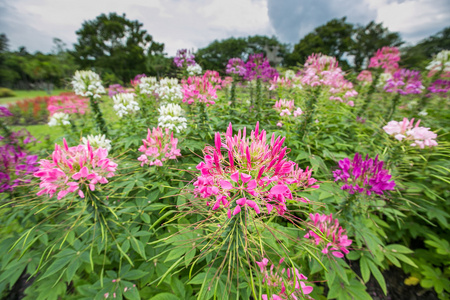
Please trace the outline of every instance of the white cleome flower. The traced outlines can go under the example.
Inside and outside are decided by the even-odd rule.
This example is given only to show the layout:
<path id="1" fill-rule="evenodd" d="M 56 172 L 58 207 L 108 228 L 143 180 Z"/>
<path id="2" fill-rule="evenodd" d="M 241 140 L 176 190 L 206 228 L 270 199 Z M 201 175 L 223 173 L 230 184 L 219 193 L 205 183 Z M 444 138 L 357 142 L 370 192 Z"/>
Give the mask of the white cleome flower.
<path id="1" fill-rule="evenodd" d="M 187 128 L 187 119 L 183 117 L 184 111 L 179 104 L 174 104 L 170 103 L 166 105 L 162 105 L 158 110 L 161 116 L 158 119 L 158 126 L 162 128 L 167 128 L 175 131 L 178 133 L 182 131 Z"/>
<path id="2" fill-rule="evenodd" d="M 200 65 L 196 64 L 195 65 L 191 65 L 187 67 L 187 71 L 189 76 L 198 75 L 202 73 L 202 69 Z"/>
<path id="3" fill-rule="evenodd" d="M 69 115 L 65 113 L 61 112 L 56 112 L 58 113 L 54 113 L 50 118 L 48 124 L 50 126 L 60 126 L 69 125 L 71 124 L 69 120 Z"/>
<path id="4" fill-rule="evenodd" d="M 175 102 L 180 101 L 183 99 L 183 95 L 181 91 L 182 87 L 181 86 L 176 78 L 162 78 L 156 86 L 156 87 L 154 91 L 158 96 L 159 99 L 164 102 Z"/>
<path id="5" fill-rule="evenodd" d="M 443 50 L 437 54 L 431 62 L 430 62 L 426 68 L 428 70 L 437 72 L 441 71 L 446 72 L 450 72 L 450 50 Z"/>
<path id="6" fill-rule="evenodd" d="M 113 107 L 116 112 L 117 115 L 121 118 L 125 115 L 138 111 L 140 108 L 138 102 L 135 101 L 135 95 L 131 93 L 121 93 L 113 96 L 114 105 Z"/>
<path id="7" fill-rule="evenodd" d="M 286 70 L 285 75 L 286 78 L 289 79 L 294 79 L 292 78 L 296 77 L 296 75 L 294 71 L 292 70 Z"/>
<path id="8" fill-rule="evenodd" d="M 141 93 L 144 94 L 153 94 L 158 83 L 158 81 L 156 77 L 144 77 L 140 79 L 140 81 L 139 88 Z"/>
<path id="9" fill-rule="evenodd" d="M 111 147 L 111 140 L 107 139 L 106 138 L 104 134 L 103 135 L 99 135 L 93 136 L 95 135 L 89 135 L 86 137 L 82 137 L 81 142 L 86 146 L 89 140 L 89 144 L 94 148 L 102 148 L 107 150 L 110 151 Z"/>
<path id="10" fill-rule="evenodd" d="M 82 96 L 86 97 L 101 98 L 101 94 L 106 93 L 101 81 L 100 76 L 94 72 L 90 71 L 76 71 L 72 79 L 71 83 L 76 94 Z"/>

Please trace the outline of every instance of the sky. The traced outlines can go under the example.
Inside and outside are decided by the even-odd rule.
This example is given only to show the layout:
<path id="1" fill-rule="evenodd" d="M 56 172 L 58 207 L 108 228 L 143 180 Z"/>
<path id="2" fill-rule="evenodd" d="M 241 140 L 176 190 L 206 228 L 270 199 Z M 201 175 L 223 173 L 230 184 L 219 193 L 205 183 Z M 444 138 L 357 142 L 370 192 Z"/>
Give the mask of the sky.
<path id="1" fill-rule="evenodd" d="M 100 14 L 114 12 L 120 14 L 125 13 L 127 19 L 139 21 L 156 42 L 165 43 L 165 52 L 170 56 L 175 55 L 177 49 L 185 48 L 194 50 L 205 47 L 214 40 L 255 35 L 277 36 L 281 42 L 293 45 L 299 42 L 301 38 L 316 28 L 334 18 L 347 17 L 347 22 L 364 25 L 373 20 L 384 25 L 394 32 L 399 32 L 404 41 L 412 45 L 450 25 L 450 0 L 444 0 L 129 0 L 123 1 L 105 0 L 0 0 L 0 33 L 5 33 L 9 40 L 10 50 L 16 50 L 20 46 L 25 46 L 29 52 L 40 51 L 47 54 L 54 49 L 53 38 L 58 38 L 67 44 L 67 48 L 72 49 L 77 40 L 76 31 L 81 28 L 83 21 L 93 20 Z"/>

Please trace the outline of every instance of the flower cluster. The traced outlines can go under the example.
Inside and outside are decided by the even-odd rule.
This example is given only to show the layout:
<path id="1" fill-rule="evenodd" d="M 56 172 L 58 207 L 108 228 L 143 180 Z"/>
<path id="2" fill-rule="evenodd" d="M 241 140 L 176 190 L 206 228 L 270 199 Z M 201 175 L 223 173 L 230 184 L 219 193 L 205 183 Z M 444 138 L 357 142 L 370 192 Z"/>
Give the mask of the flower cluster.
<path id="1" fill-rule="evenodd" d="M 223 85 L 222 86 L 223 81 L 220 76 L 218 72 L 216 71 L 211 70 L 207 70 L 203 76 L 203 79 L 209 81 L 214 88 L 217 89 L 222 89 Z M 227 84 L 226 82 L 225 85 Z"/>
<path id="2" fill-rule="evenodd" d="M 292 114 L 294 118 L 296 118 L 303 114 L 303 112 L 299 107 L 295 110 L 294 111 L 295 107 L 294 100 L 291 100 L 281 99 L 275 102 L 274 109 L 279 113 L 282 118 L 289 118 Z M 278 126 L 282 127 L 282 125 L 281 121 L 278 125 L 277 123 Z"/>
<path id="3" fill-rule="evenodd" d="M 428 65 L 425 69 L 429 70 L 428 76 L 431 77 L 437 74 L 441 73 L 441 77 L 448 78 L 450 78 L 450 50 L 443 50 L 437 54 L 434 58 Z"/>
<path id="4" fill-rule="evenodd" d="M 76 113 L 81 114 L 85 114 L 88 108 L 89 99 L 85 98 L 81 98 L 71 93 L 66 94 L 62 94 L 57 96 L 50 97 L 47 103 L 47 108 L 51 116 L 52 115 L 58 112 L 62 112 L 68 114 L 72 114 Z"/>
<path id="5" fill-rule="evenodd" d="M 368 154 L 364 161 L 360 154 L 356 153 L 353 160 L 346 158 L 338 162 L 339 169 L 333 171 L 333 175 L 336 181 L 343 181 L 345 184 L 340 188 L 343 190 L 348 190 L 350 194 L 354 194 L 356 192 L 370 194 L 374 193 L 382 196 L 385 190 L 394 190 L 395 184 L 394 180 L 389 181 L 392 177 L 386 169 L 383 169 L 383 161 L 378 161 L 378 154 L 374 160 L 368 158 Z"/>
<path id="6" fill-rule="evenodd" d="M 285 261 L 281 259 L 278 266 L 276 267 L 272 264 L 269 271 L 267 267 L 269 261 L 267 258 L 263 258 L 261 262 L 256 261 L 257 264 L 263 276 L 262 282 L 266 284 L 269 288 L 272 287 L 279 289 L 276 294 L 272 294 L 270 299 L 266 293 L 262 295 L 262 300 L 268 300 L 299 299 L 304 295 L 310 294 L 313 290 L 313 286 L 307 286 L 303 280 L 307 280 L 307 277 L 300 273 L 297 268 L 283 268 L 280 273 L 281 264 Z M 290 285 L 287 287 L 284 285 L 286 284 Z M 293 289 L 294 287 L 294 292 L 290 293 Z"/>
<path id="7" fill-rule="evenodd" d="M 315 245 L 319 246 L 320 245 L 324 246 L 321 252 L 324 254 L 328 254 L 331 250 L 331 254 L 339 258 L 343 258 L 345 253 L 346 254 L 350 253 L 347 247 L 351 245 L 352 241 L 348 239 L 345 229 L 340 226 L 337 218 L 334 220 L 332 214 L 328 215 L 322 214 L 324 215 L 317 214 L 310 214 L 310 220 L 307 224 L 311 229 L 304 237 L 313 241 Z"/>
<path id="8" fill-rule="evenodd" d="M 76 71 L 72 79 L 71 83 L 76 94 L 82 96 L 86 97 L 101 98 L 101 94 L 107 93 L 106 92 L 103 86 L 99 75 L 91 71 Z"/>
<path id="9" fill-rule="evenodd" d="M 169 104 L 161 106 L 158 110 L 160 114 L 158 121 L 158 127 L 167 128 L 172 131 L 174 130 L 178 133 L 182 131 L 187 128 L 187 120 L 184 116 L 184 112 L 180 105 L 176 104 L 169 103 Z"/>
<path id="10" fill-rule="evenodd" d="M 158 83 L 158 81 L 156 77 L 144 77 L 140 79 L 140 83 L 138 84 L 140 92 L 140 93 L 144 94 L 148 94 L 150 95 L 154 94 Z"/>
<path id="11" fill-rule="evenodd" d="M 139 74 L 137 75 L 136 75 L 134 79 L 130 80 L 131 85 L 134 87 L 140 84 L 144 78 L 145 79 L 147 77 L 146 74 Z"/>
<path id="12" fill-rule="evenodd" d="M 125 115 L 133 113 L 139 110 L 140 110 L 139 104 L 135 100 L 135 95 L 132 93 L 121 93 L 114 96 L 113 97 L 114 105 L 113 107 L 116 112 L 120 119 L 121 118 Z"/>
<path id="13" fill-rule="evenodd" d="M 265 82 L 270 80 L 279 73 L 275 69 L 270 66 L 268 59 L 264 57 L 264 54 L 260 53 L 258 54 L 254 54 L 250 55 L 246 64 L 245 63 L 246 72 L 243 78 L 248 81 L 259 79 Z"/>
<path id="14" fill-rule="evenodd" d="M 340 102 L 344 102 L 351 106 L 354 106 L 354 102 L 348 99 L 355 96 L 358 94 L 353 88 L 352 83 L 344 78 L 344 73 L 338 65 L 338 62 L 335 57 L 328 56 L 320 54 L 314 54 L 309 56 L 306 62 L 305 62 L 303 71 L 299 74 L 301 78 L 301 83 L 312 87 L 319 86 L 325 86 L 330 88 L 329 91 L 333 95 L 328 99 L 332 100 L 336 100 Z"/>
<path id="15" fill-rule="evenodd" d="M 142 140 L 144 144 L 139 147 L 139 151 L 145 153 L 139 157 L 138 160 L 141 161 L 141 166 L 147 164 L 150 166 L 154 165 L 158 166 L 162 166 L 164 161 L 171 159 L 176 159 L 177 156 L 181 156 L 180 149 L 177 149 L 178 139 L 173 137 L 173 133 L 166 127 L 164 131 L 162 128 L 157 127 L 157 128 L 148 129 L 147 138 Z"/>
<path id="16" fill-rule="evenodd" d="M 269 90 L 274 90 L 278 88 L 284 89 L 293 87 L 293 83 L 292 80 L 287 77 L 283 77 L 275 76 L 274 77 L 271 81 L 270 79 L 270 85 Z"/>
<path id="17" fill-rule="evenodd" d="M 396 47 L 384 47 L 377 50 L 374 56 L 370 59 L 369 68 L 381 68 L 388 72 L 392 73 L 393 71 L 397 70 L 399 66 L 398 62 L 400 59 L 400 50 Z"/>
<path id="18" fill-rule="evenodd" d="M 13 115 L 7 107 L 1 106 L 0 107 L 0 117 L 4 117 L 13 116 Z"/>
<path id="19" fill-rule="evenodd" d="M 214 87 L 204 76 L 202 77 L 191 76 L 187 80 L 183 82 L 182 89 L 183 97 L 182 101 L 185 103 L 192 104 L 198 103 L 196 102 L 206 103 L 206 107 L 207 106 L 215 104 L 214 99 L 217 99 L 216 89 Z"/>
<path id="20" fill-rule="evenodd" d="M 163 78 L 161 79 L 160 79 L 159 83 L 154 84 L 154 88 L 153 91 L 157 98 L 164 102 L 178 102 L 182 100 L 183 96 L 182 92 L 181 91 L 181 86 L 178 82 L 178 79 L 174 78 Z"/>
<path id="21" fill-rule="evenodd" d="M 111 140 L 107 139 L 105 135 L 99 135 L 101 134 L 97 135 L 89 135 L 86 137 L 81 137 L 83 138 L 81 140 L 83 144 L 87 146 L 89 143 L 94 149 L 101 148 L 105 149 L 109 151 L 111 150 Z"/>
<path id="22" fill-rule="evenodd" d="M 38 155 L 29 155 L 17 145 L 8 144 L 0 146 L 0 193 L 13 191 L 15 187 L 23 184 L 30 183 L 31 179 L 27 177 L 38 170 L 37 163 Z"/>
<path id="23" fill-rule="evenodd" d="M 386 133 L 392 136 L 396 139 L 400 141 L 404 140 L 413 142 L 409 146 L 419 146 L 422 150 L 425 146 L 430 147 L 437 146 L 438 144 L 435 140 L 437 136 L 435 133 L 429 130 L 431 128 L 419 127 L 420 121 L 419 119 L 414 126 L 414 118 L 409 121 L 407 118 L 404 118 L 402 122 L 395 121 L 391 121 L 385 126 L 383 128 Z"/>
<path id="24" fill-rule="evenodd" d="M 287 202 L 309 202 L 304 198 L 299 198 L 294 195 L 293 191 L 319 187 L 311 176 L 312 171 L 307 168 L 303 170 L 295 163 L 286 158 L 287 147 L 283 147 L 284 138 L 272 136 L 270 143 L 266 143 L 266 132 L 259 129 L 259 122 L 247 138 L 246 129 L 233 136 L 231 122 L 223 140 L 219 131 L 215 135 L 215 146 L 207 146 L 204 150 L 204 160 L 195 167 L 201 172 L 194 184 L 194 193 L 196 197 L 205 199 L 208 206 L 212 205 L 212 210 L 225 209 L 229 218 L 243 210 L 251 209 L 257 214 L 261 213 L 262 207 L 266 208 L 267 213 L 274 211 L 283 216 L 287 209 Z M 225 149 L 225 154 L 221 153 Z"/>
<path id="25" fill-rule="evenodd" d="M 400 69 L 394 73 L 392 78 L 387 80 L 384 89 L 386 92 L 393 93 L 398 93 L 402 95 L 413 94 L 420 94 L 424 88 L 421 79 L 419 71 L 413 71 L 405 69 Z"/>
<path id="26" fill-rule="evenodd" d="M 227 74 L 236 75 L 241 77 L 245 76 L 246 72 L 246 70 L 244 62 L 239 58 L 230 58 L 228 62 L 226 68 L 226 72 Z"/>
<path id="27" fill-rule="evenodd" d="M 48 124 L 50 126 L 62 126 L 69 125 L 71 124 L 69 120 L 69 115 L 63 112 L 57 112 L 50 116 Z"/>
<path id="28" fill-rule="evenodd" d="M 438 79 L 432 83 L 427 89 L 433 93 L 444 94 L 440 96 L 443 96 L 450 91 L 450 80 L 446 80 Z"/>
<path id="29" fill-rule="evenodd" d="M 186 49 L 182 49 L 178 50 L 175 57 L 174 58 L 174 64 L 179 68 L 180 68 L 197 65 L 196 64 L 195 59 L 195 57 L 191 52 Z"/>
<path id="30" fill-rule="evenodd" d="M 193 76 L 202 74 L 202 69 L 200 65 L 196 63 L 193 65 L 188 65 L 186 69 L 188 76 Z"/>
<path id="31" fill-rule="evenodd" d="M 63 143 L 63 148 L 56 144 L 51 160 L 39 160 L 40 165 L 39 170 L 34 173 L 34 176 L 41 179 L 40 190 L 36 195 L 48 194 L 50 198 L 58 191 L 57 198 L 59 200 L 70 193 L 78 192 L 78 195 L 83 199 L 85 195 L 82 189 L 94 191 L 97 184 L 104 184 L 109 183 L 107 179 L 115 175 L 117 164 L 107 158 L 108 152 L 106 149 L 100 148 L 94 150 L 90 145 L 80 145 L 69 148 L 64 138 Z"/>
<path id="32" fill-rule="evenodd" d="M 108 95 L 109 97 L 113 97 L 115 95 L 120 93 L 124 93 L 126 92 L 123 86 L 119 84 L 113 84 L 108 87 Z"/>
<path id="33" fill-rule="evenodd" d="M 368 70 L 364 70 L 362 71 L 361 71 L 359 75 L 358 75 L 356 79 L 361 82 L 362 82 L 363 85 L 371 84 L 373 80 L 372 75 L 372 73 Z"/>

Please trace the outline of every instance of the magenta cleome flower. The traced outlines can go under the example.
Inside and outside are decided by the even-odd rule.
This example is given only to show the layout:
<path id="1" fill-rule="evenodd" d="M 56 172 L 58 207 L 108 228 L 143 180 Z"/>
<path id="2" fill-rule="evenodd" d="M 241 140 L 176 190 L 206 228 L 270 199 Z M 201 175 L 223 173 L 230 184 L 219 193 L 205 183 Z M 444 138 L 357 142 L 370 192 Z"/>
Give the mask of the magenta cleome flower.
<path id="1" fill-rule="evenodd" d="M 238 214 L 243 210 L 252 211 L 257 214 L 264 212 L 270 213 L 275 210 L 279 215 L 283 215 L 287 209 L 287 201 L 308 202 L 308 199 L 295 197 L 292 191 L 319 187 L 311 176 L 312 172 L 310 169 L 302 170 L 298 165 L 287 158 L 286 153 L 288 149 L 282 146 L 285 138 L 277 137 L 273 133 L 270 143 L 266 143 L 266 132 L 259 129 L 259 122 L 247 138 L 246 128 L 233 136 L 231 122 L 223 139 L 219 131 L 215 135 L 215 146 L 207 146 L 204 150 L 204 160 L 196 166 L 201 173 L 194 183 L 194 193 L 196 197 L 205 199 L 207 206 L 212 206 L 212 210 L 227 211 L 228 218 Z"/>
<path id="2" fill-rule="evenodd" d="M 93 192 L 97 184 L 105 184 L 109 182 L 106 178 L 114 177 L 117 164 L 107 158 L 108 154 L 108 150 L 101 148 L 95 149 L 91 147 L 89 143 L 86 145 L 80 145 L 72 147 L 68 147 L 66 140 L 63 138 L 63 149 L 56 143 L 54 152 L 52 154 L 52 160 L 46 160 L 44 159 L 39 161 L 40 166 L 38 171 L 33 175 L 41 179 L 40 190 L 36 195 L 48 194 L 50 198 L 58 191 L 57 198 L 59 200 L 70 193 L 78 192 L 78 194 L 81 198 L 85 197 L 83 190 L 88 188 Z"/>
<path id="3" fill-rule="evenodd" d="M 393 190 L 395 186 L 395 181 L 389 181 L 392 177 L 387 170 L 383 169 L 383 161 L 378 161 L 378 154 L 374 160 L 368 158 L 368 155 L 364 161 L 360 154 L 356 153 L 353 160 L 346 158 L 339 161 L 339 169 L 333 171 L 333 175 L 336 181 L 343 181 L 345 184 L 340 188 L 343 190 L 348 190 L 350 194 L 354 194 L 356 192 L 361 193 L 365 193 L 368 195 L 374 194 L 383 195 L 384 190 Z"/>
<path id="4" fill-rule="evenodd" d="M 390 73 L 393 72 L 399 68 L 398 61 L 400 61 L 400 50 L 396 47 L 384 47 L 377 50 L 374 56 L 370 59 L 369 68 L 381 68 Z"/>
<path id="5" fill-rule="evenodd" d="M 400 69 L 402 70 L 398 70 L 394 73 L 392 78 L 387 80 L 384 89 L 386 92 L 393 93 L 398 93 L 402 95 L 413 94 L 420 94 L 424 88 L 421 79 L 419 71 L 413 71 L 405 69 Z"/>
<path id="6" fill-rule="evenodd" d="M 284 268 L 280 271 L 281 264 L 285 261 L 281 259 L 278 266 L 276 267 L 272 264 L 269 271 L 267 267 L 269 261 L 267 258 L 263 258 L 261 262 L 256 261 L 257 264 L 263 277 L 262 282 L 266 284 L 270 288 L 275 288 L 278 290 L 276 294 L 272 294 L 270 298 L 266 293 L 262 295 L 262 300 L 268 300 L 301 299 L 303 295 L 309 295 L 313 290 L 313 286 L 307 286 L 304 281 L 308 279 L 306 276 L 299 272 L 298 268 Z"/>
<path id="7" fill-rule="evenodd" d="M 313 241 L 313 243 L 317 246 L 321 245 L 325 247 L 320 251 L 324 254 L 328 254 L 331 250 L 332 255 L 339 258 L 343 258 L 345 253 L 346 254 L 350 253 L 347 247 L 351 245 L 352 241 L 348 239 L 345 229 L 340 226 L 337 218 L 334 220 L 332 214 L 328 215 L 322 214 L 324 215 L 317 214 L 309 214 L 311 220 L 307 223 L 312 229 L 303 237 Z"/>
<path id="8" fill-rule="evenodd" d="M 7 107 L 1 106 L 0 107 L 0 117 L 6 117 L 13 116 L 13 115 Z"/>
<path id="9" fill-rule="evenodd" d="M 20 185 L 26 184 L 31 182 L 31 178 L 28 177 L 38 170 L 37 162 L 38 156 L 36 155 L 29 155 L 17 145 L 8 144 L 0 146 L 0 193 L 7 192 L 11 192 Z"/>
<path id="10" fill-rule="evenodd" d="M 187 68 L 187 66 L 192 66 L 196 65 L 195 58 L 195 57 L 191 52 L 186 49 L 181 49 L 177 51 L 176 56 L 175 56 L 173 61 L 175 65 L 179 68 Z"/>
<path id="11" fill-rule="evenodd" d="M 67 114 L 74 114 L 76 113 L 81 114 L 85 114 L 88 110 L 89 98 L 82 98 L 74 94 L 67 94 L 63 95 L 54 96 L 50 97 L 47 103 L 47 108 L 49 112 L 50 116 L 52 116 L 56 113 L 61 112 Z"/>
<path id="12" fill-rule="evenodd" d="M 250 81 L 260 79 L 265 82 L 272 80 L 276 76 L 278 76 L 278 72 L 273 68 L 271 67 L 269 62 L 267 58 L 266 58 L 262 52 L 258 54 L 251 54 L 248 59 L 247 63 L 245 64 L 246 72 L 244 76 L 244 80 Z"/>
<path id="13" fill-rule="evenodd" d="M 188 104 L 205 103 L 207 106 L 216 104 L 214 100 L 218 98 L 217 97 L 216 89 L 212 83 L 208 79 L 208 77 L 202 76 L 204 77 L 192 76 L 183 81 L 181 92 L 183 93 L 183 97 L 182 101 Z"/>
<path id="14" fill-rule="evenodd" d="M 392 136 L 399 141 L 406 140 L 404 141 L 413 142 L 409 145 L 413 147 L 418 146 L 422 149 L 426 147 L 433 147 L 439 144 L 434 140 L 437 138 L 437 134 L 429 130 L 431 128 L 419 127 L 421 120 L 418 120 L 414 127 L 414 118 L 409 121 L 407 118 L 404 118 L 402 122 L 390 121 L 383 129 L 386 133 Z"/>
<path id="15" fill-rule="evenodd" d="M 450 90 L 450 80 L 445 80 L 439 79 L 435 81 L 428 87 L 428 90 L 432 92 L 433 93 L 440 94 L 441 96 L 445 96 L 445 94 L 448 94 Z"/>
<path id="16" fill-rule="evenodd" d="M 159 127 L 155 128 L 152 128 L 152 131 L 148 130 L 147 138 L 142 140 L 144 144 L 139 147 L 139 151 L 145 153 L 139 157 L 138 160 L 141 161 L 141 166 L 147 164 L 150 166 L 162 166 L 164 161 L 171 159 L 176 159 L 177 156 L 181 156 L 180 149 L 177 148 L 178 139 L 173 137 L 173 133 L 167 128 L 163 129 Z"/>
<path id="17" fill-rule="evenodd" d="M 226 73 L 229 74 L 233 75 L 237 75 L 241 77 L 245 76 L 245 75 L 247 71 L 244 63 L 240 58 L 230 58 L 228 62 L 226 68 Z"/>

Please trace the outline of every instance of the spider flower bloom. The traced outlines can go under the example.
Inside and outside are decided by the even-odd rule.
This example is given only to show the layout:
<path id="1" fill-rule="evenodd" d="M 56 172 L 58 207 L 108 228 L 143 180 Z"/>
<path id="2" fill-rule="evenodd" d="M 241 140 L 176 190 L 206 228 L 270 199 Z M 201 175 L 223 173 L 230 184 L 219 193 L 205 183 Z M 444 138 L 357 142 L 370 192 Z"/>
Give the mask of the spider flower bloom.
<path id="1" fill-rule="evenodd" d="M 124 93 L 126 92 L 124 88 L 124 87 L 119 84 L 112 84 L 114 85 L 109 85 L 108 90 L 108 96 L 112 98 L 115 95 L 120 93 Z"/>
<path id="2" fill-rule="evenodd" d="M 135 100 L 135 95 L 132 93 L 120 93 L 113 96 L 114 105 L 113 107 L 117 114 L 119 118 L 121 118 L 125 115 L 131 114 L 139 110 L 140 110 L 139 104 Z"/>
<path id="3" fill-rule="evenodd" d="M 363 85 L 371 84 L 373 80 L 372 75 L 372 73 L 368 70 L 362 70 L 357 77 L 357 80 L 361 82 L 362 82 Z"/>
<path id="4" fill-rule="evenodd" d="M 200 65 L 196 63 L 193 65 L 188 65 L 186 69 L 188 76 L 192 76 L 199 75 L 202 73 L 202 69 Z"/>
<path id="5" fill-rule="evenodd" d="M 147 94 L 151 95 L 154 94 L 156 88 L 158 83 L 158 81 L 156 77 L 145 77 L 140 79 L 140 83 L 138 85 L 139 89 L 136 89 L 142 94 Z"/>
<path id="6" fill-rule="evenodd" d="M 399 68 L 398 63 L 400 59 L 400 52 L 398 48 L 396 47 L 384 47 L 382 48 L 377 50 L 377 51 L 374 56 L 370 59 L 369 68 L 380 68 L 380 67 L 386 71 L 391 72 Z"/>
<path id="7" fill-rule="evenodd" d="M 409 121 L 407 118 L 404 118 L 402 122 L 391 121 L 385 126 L 383 128 L 386 133 L 392 136 L 396 139 L 400 141 L 404 140 L 413 142 L 409 145 L 414 147 L 419 146 L 422 150 L 425 146 L 430 147 L 436 146 L 439 144 L 434 140 L 437 138 L 437 134 L 429 130 L 431 128 L 419 127 L 421 120 L 418 120 L 414 126 L 414 118 Z"/>
<path id="8" fill-rule="evenodd" d="M 216 71 L 211 70 L 207 70 L 203 76 L 203 80 L 207 80 L 208 81 L 212 84 L 215 89 L 221 89 L 222 87 L 222 80 L 218 72 Z"/>
<path id="9" fill-rule="evenodd" d="M 7 107 L 1 106 L 0 107 L 0 117 L 4 117 L 13 116 L 13 115 Z"/>
<path id="10" fill-rule="evenodd" d="M 147 77 L 146 74 L 139 74 L 137 75 L 136 75 L 134 79 L 130 80 L 130 84 L 134 87 L 138 85 L 142 82 L 143 79 Z"/>
<path id="11" fill-rule="evenodd" d="M 445 80 L 439 79 L 435 81 L 428 87 L 428 90 L 432 92 L 433 93 L 439 94 L 443 96 L 449 92 L 450 90 L 450 80 Z"/>
<path id="12" fill-rule="evenodd" d="M 215 104 L 214 99 L 217 99 L 216 89 L 214 87 L 210 82 L 202 77 L 190 76 L 184 83 L 182 87 L 183 98 L 182 101 L 188 104 L 194 104 L 198 102 L 203 103 L 207 106 Z"/>
<path id="13" fill-rule="evenodd" d="M 157 127 L 152 129 L 151 132 L 149 128 L 147 138 L 142 140 L 144 144 L 139 147 L 139 151 L 145 153 L 139 157 L 138 160 L 141 161 L 141 166 L 147 164 L 150 166 L 154 165 L 158 166 L 162 166 L 164 161 L 171 159 L 176 159 L 177 156 L 181 156 L 180 149 L 177 148 L 178 139 L 173 137 L 173 133 L 167 127 L 163 132 L 162 128 Z"/>
<path id="14" fill-rule="evenodd" d="M 192 66 L 196 65 L 195 58 L 195 57 L 191 52 L 186 49 L 182 49 L 178 50 L 175 57 L 174 58 L 174 64 L 179 68 L 187 67 L 188 66 Z"/>
<path id="15" fill-rule="evenodd" d="M 162 78 L 157 84 L 156 82 L 152 91 L 157 98 L 163 102 L 178 102 L 182 100 L 183 96 L 181 90 L 181 86 L 176 78 Z"/>
<path id="16" fill-rule="evenodd" d="M 51 116 L 52 115 L 58 112 L 62 112 L 68 114 L 75 114 L 73 113 L 85 114 L 88 109 L 89 98 L 81 98 L 73 94 L 65 94 L 63 95 L 53 96 L 49 98 L 47 104 L 47 108 Z"/>
<path id="17" fill-rule="evenodd" d="M 269 213 L 276 211 L 279 215 L 283 215 L 287 209 L 286 205 L 288 201 L 296 202 L 307 202 L 307 199 L 295 197 L 291 191 L 301 191 L 307 188 L 318 188 L 315 179 L 311 177 L 311 170 L 303 170 L 295 163 L 289 160 L 286 155 L 287 147 L 283 147 L 285 138 L 277 137 L 273 134 L 269 144 L 266 140 L 266 132 L 259 129 L 259 122 L 248 137 L 245 129 L 237 134 L 233 135 L 231 122 L 223 139 L 219 131 L 215 135 L 215 146 L 205 146 L 204 153 L 204 160 L 195 167 L 201 172 L 194 184 L 194 193 L 196 197 L 205 199 L 208 206 L 212 206 L 212 210 L 227 211 L 228 218 L 237 214 L 242 210 L 251 210 L 258 214 L 263 211 Z"/>
<path id="18" fill-rule="evenodd" d="M 107 137 L 103 134 L 103 135 L 98 134 L 100 135 L 93 136 L 95 135 L 89 135 L 86 137 L 82 137 L 81 141 L 82 141 L 83 144 L 87 146 L 89 144 L 88 143 L 94 148 L 103 148 L 109 151 L 110 151 L 111 147 L 111 140 L 105 138 Z"/>
<path id="19" fill-rule="evenodd" d="M 233 75 L 237 75 L 241 77 L 244 77 L 247 71 L 244 63 L 241 58 L 230 58 L 226 66 L 226 73 L 229 74 Z"/>
<path id="20" fill-rule="evenodd" d="M 352 241 L 348 239 L 345 229 L 340 226 L 337 218 L 334 220 L 332 214 L 328 215 L 322 214 L 324 215 L 317 214 L 309 214 L 311 220 L 308 223 L 309 227 L 312 228 L 304 237 L 313 241 L 315 245 L 319 246 L 320 245 L 325 247 L 320 251 L 324 254 L 328 254 L 331 250 L 331 254 L 339 258 L 343 258 L 345 253 L 346 254 L 350 253 L 347 247 L 351 245 Z"/>
<path id="21" fill-rule="evenodd" d="M 289 78 L 285 77 L 274 76 L 272 80 L 270 80 L 271 87 L 270 85 L 269 90 L 276 90 L 274 89 L 280 88 L 284 89 L 291 88 L 293 85 L 292 81 Z"/>
<path id="22" fill-rule="evenodd" d="M 170 130 L 174 130 L 178 133 L 182 131 L 187 128 L 187 119 L 183 117 L 184 111 L 181 106 L 177 104 L 169 103 L 169 104 L 161 106 L 158 110 L 160 114 L 158 121 L 158 127 L 164 128 L 168 128 Z"/>
<path id="23" fill-rule="evenodd" d="M 27 176 L 32 174 L 38 170 L 37 163 L 37 155 L 29 155 L 18 146 L 14 145 L 2 145 L 0 148 L 0 193 L 13 191 L 17 186 L 32 182 Z"/>
<path id="24" fill-rule="evenodd" d="M 350 194 L 354 194 L 356 192 L 371 195 L 372 192 L 379 195 L 383 195 L 383 191 L 388 190 L 393 190 L 395 186 L 395 181 L 389 181 L 392 177 L 386 169 L 383 169 L 383 161 L 378 161 L 378 154 L 374 160 L 368 158 L 368 155 L 364 161 L 360 154 L 356 153 L 353 160 L 346 158 L 339 161 L 339 169 L 333 171 L 333 175 L 336 181 L 343 181 L 345 184 L 340 188 L 343 190 L 348 190 Z"/>
<path id="25" fill-rule="evenodd" d="M 289 100 L 281 99 L 275 102 L 274 109 L 279 112 L 281 117 L 285 118 L 289 118 L 292 114 L 294 118 L 296 118 L 303 114 L 303 111 L 299 108 L 297 108 L 294 112 L 295 107 L 294 104 L 294 100 Z"/>
<path id="26" fill-rule="evenodd" d="M 62 148 L 56 143 L 55 148 L 51 160 L 39 160 L 40 166 L 38 171 L 33 175 L 41 179 L 40 190 L 36 195 L 48 194 L 50 198 L 58 191 L 57 198 L 59 200 L 70 193 L 78 192 L 79 197 L 84 198 L 83 188 L 94 191 L 97 184 L 104 184 L 109 183 L 107 179 L 115 175 L 117 164 L 107 158 L 108 152 L 106 149 L 100 148 L 94 150 L 89 144 L 70 147 L 69 148 L 64 138 Z"/>
<path id="27" fill-rule="evenodd" d="M 429 64 L 425 69 L 429 70 L 428 77 L 432 77 L 432 76 L 441 72 L 442 72 L 441 77 L 448 78 L 450 77 L 450 50 L 441 50 L 443 51 L 439 52 Z"/>
<path id="28" fill-rule="evenodd" d="M 71 124 L 69 120 L 69 115 L 63 112 L 57 112 L 50 116 L 48 124 L 50 126 L 62 126 L 69 125 Z"/>
<path id="29" fill-rule="evenodd" d="M 274 77 L 278 75 L 278 71 L 270 66 L 268 59 L 264 57 L 264 54 L 260 53 L 258 54 L 254 54 L 250 55 L 248 60 L 245 65 L 246 71 L 244 78 L 245 80 L 249 81 L 253 80 L 260 79 L 265 82 L 270 80 Z"/>
<path id="30" fill-rule="evenodd" d="M 106 92 L 103 86 L 99 75 L 91 71 L 76 71 L 72 79 L 71 83 L 76 94 L 81 96 L 88 97 L 93 97 L 94 99 L 101 98 L 101 94 L 107 93 Z"/>
<path id="31" fill-rule="evenodd" d="M 392 78 L 387 80 L 384 89 L 386 92 L 393 93 L 398 93 L 402 95 L 413 94 L 420 94 L 424 88 L 421 79 L 419 71 L 413 71 L 405 69 L 400 69 L 402 70 L 398 70 L 394 73 Z"/>
<path id="32" fill-rule="evenodd" d="M 263 276 L 262 282 L 266 284 L 270 288 L 272 287 L 278 289 L 277 294 L 272 294 L 270 299 L 266 293 L 262 295 L 262 300 L 267 300 L 300 299 L 304 295 L 310 294 L 313 290 L 313 286 L 308 286 L 303 282 L 308 278 L 300 273 L 297 268 L 284 268 L 280 271 L 281 264 L 285 261 L 281 259 L 278 266 L 276 267 L 272 264 L 269 271 L 267 267 L 269 261 L 267 258 L 263 258 L 261 262 L 256 261 L 257 264 Z M 294 291 L 290 294 L 288 293 L 294 289 Z M 289 285 L 287 288 L 285 284 Z"/>

